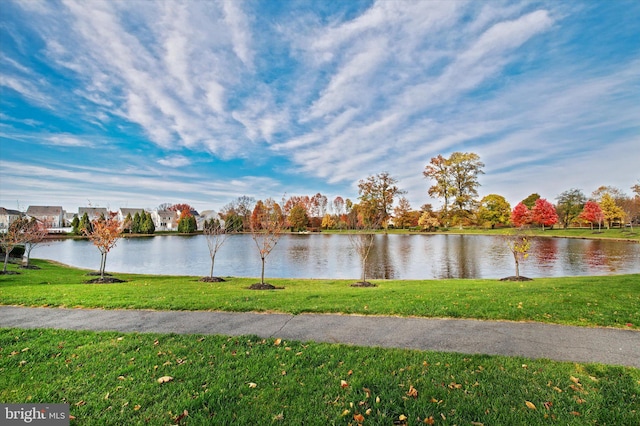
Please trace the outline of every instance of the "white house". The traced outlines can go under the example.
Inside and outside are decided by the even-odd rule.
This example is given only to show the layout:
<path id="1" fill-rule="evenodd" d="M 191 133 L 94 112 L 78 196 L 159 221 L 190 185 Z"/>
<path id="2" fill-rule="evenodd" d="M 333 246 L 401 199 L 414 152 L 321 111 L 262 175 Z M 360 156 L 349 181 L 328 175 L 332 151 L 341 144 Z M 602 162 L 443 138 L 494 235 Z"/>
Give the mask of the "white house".
<path id="1" fill-rule="evenodd" d="M 22 213 L 16 210 L 6 209 L 0 206 L 0 230 L 4 231 L 16 220 L 22 216 Z"/>
<path id="2" fill-rule="evenodd" d="M 157 210 L 152 212 L 151 213 L 152 219 L 154 223 L 156 231 L 170 231 L 177 230 L 178 218 L 178 214 L 176 211 L 164 210 Z"/>
<path id="3" fill-rule="evenodd" d="M 61 206 L 29 206 L 26 212 L 26 216 L 29 218 L 35 218 L 45 225 L 49 229 L 58 229 L 64 227 L 64 218 L 65 212 Z"/>

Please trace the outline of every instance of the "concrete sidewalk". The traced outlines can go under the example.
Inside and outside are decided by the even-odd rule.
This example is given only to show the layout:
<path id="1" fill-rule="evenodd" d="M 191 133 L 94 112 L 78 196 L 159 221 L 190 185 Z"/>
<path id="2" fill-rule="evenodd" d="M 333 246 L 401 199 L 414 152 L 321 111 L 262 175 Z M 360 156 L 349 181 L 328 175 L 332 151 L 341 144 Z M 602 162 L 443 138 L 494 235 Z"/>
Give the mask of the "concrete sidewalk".
<path id="1" fill-rule="evenodd" d="M 37 328 L 52 328 L 78 330 L 172 333 L 187 334 L 257 335 L 264 338 L 278 337 L 283 339 L 437 351 L 544 358 L 561 361 L 590 362 L 629 366 L 640 368 L 640 331 L 618 329 L 577 327 L 546 324 L 468 320 L 313 314 L 300 315 L 187 311 L 165 311 L 31 308 L 0 306 L 0 327 Z"/>

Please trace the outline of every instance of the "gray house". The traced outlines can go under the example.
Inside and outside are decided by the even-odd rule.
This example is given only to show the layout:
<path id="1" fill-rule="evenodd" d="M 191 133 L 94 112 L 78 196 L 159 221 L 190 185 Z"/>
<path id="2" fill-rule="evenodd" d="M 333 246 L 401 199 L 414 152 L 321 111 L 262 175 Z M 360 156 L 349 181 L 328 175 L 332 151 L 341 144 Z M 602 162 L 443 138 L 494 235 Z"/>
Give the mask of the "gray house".
<path id="1" fill-rule="evenodd" d="M 117 216 L 118 220 L 122 223 L 124 223 L 124 221 L 127 217 L 130 214 L 132 218 L 134 217 L 136 213 L 137 213 L 141 214 L 145 212 L 145 209 L 141 208 L 121 208 L 118 210 L 118 214 Z"/>
<path id="2" fill-rule="evenodd" d="M 107 218 L 109 213 L 106 208 L 88 207 L 80 207 L 78 210 L 78 218 L 82 218 L 82 217 L 86 212 L 90 222 L 101 217 L 101 216 Z"/>

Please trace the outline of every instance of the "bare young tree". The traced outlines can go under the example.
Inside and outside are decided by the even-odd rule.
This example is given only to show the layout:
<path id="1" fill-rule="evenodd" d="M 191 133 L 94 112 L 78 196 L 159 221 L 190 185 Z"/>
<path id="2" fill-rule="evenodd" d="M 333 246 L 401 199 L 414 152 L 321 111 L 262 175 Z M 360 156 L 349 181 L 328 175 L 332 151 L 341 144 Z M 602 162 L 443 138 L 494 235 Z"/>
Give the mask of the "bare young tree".
<path id="1" fill-rule="evenodd" d="M 4 264 L 2 274 L 16 273 L 7 271 L 7 267 L 11 251 L 17 246 L 25 242 L 25 229 L 28 224 L 28 220 L 25 218 L 19 218 L 11 223 L 5 233 L 0 234 L 0 246 L 4 250 L 5 254 Z"/>
<path id="2" fill-rule="evenodd" d="M 43 223 L 34 218 L 32 218 L 24 228 L 24 236 L 25 252 L 24 254 L 22 268 L 38 268 L 35 266 L 30 266 L 30 255 L 33 249 L 38 245 L 46 241 L 46 237 L 48 236 L 48 229 Z"/>
<path id="3" fill-rule="evenodd" d="M 201 281 L 210 282 L 221 282 L 226 280 L 219 277 L 214 277 L 213 274 L 216 254 L 225 242 L 229 235 L 226 231 L 224 226 L 222 226 L 219 220 L 211 219 L 209 222 L 205 222 L 203 232 L 206 239 L 210 255 L 211 262 L 210 275 L 201 279 Z"/>
<path id="4" fill-rule="evenodd" d="M 352 286 L 361 287 L 371 287 L 376 285 L 367 281 L 366 280 L 366 263 L 375 239 L 374 229 L 377 229 L 380 225 L 379 220 L 372 221 L 374 222 L 365 221 L 363 225 L 358 229 L 348 234 L 349 241 L 352 247 L 361 260 L 361 279 L 359 282 L 352 284 Z"/>
<path id="5" fill-rule="evenodd" d="M 275 289 L 275 286 L 264 282 L 264 277 L 265 265 L 266 259 L 275 247 L 285 227 L 285 219 L 281 209 L 278 203 L 271 199 L 267 199 L 264 203 L 260 199 L 256 204 L 250 219 L 250 227 L 252 238 L 255 243 L 260 255 L 262 263 L 261 274 L 261 281 L 251 286 L 250 289 Z"/>

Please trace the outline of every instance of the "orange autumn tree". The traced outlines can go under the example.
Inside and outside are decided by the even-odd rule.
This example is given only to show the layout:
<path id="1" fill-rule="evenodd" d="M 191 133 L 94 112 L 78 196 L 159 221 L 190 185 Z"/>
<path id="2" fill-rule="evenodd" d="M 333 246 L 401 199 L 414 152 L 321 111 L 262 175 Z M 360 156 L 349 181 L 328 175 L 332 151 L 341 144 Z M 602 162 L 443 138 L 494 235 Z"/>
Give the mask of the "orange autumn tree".
<path id="1" fill-rule="evenodd" d="M 102 217 L 92 221 L 92 230 L 88 231 L 87 229 L 83 230 L 91 242 L 97 247 L 101 254 L 100 275 L 100 280 L 104 281 L 105 268 L 108 252 L 114 247 L 121 236 L 122 228 L 122 223 L 115 217 L 102 218 Z"/>

